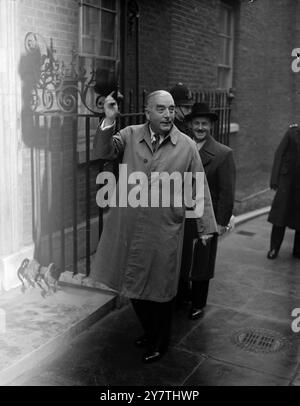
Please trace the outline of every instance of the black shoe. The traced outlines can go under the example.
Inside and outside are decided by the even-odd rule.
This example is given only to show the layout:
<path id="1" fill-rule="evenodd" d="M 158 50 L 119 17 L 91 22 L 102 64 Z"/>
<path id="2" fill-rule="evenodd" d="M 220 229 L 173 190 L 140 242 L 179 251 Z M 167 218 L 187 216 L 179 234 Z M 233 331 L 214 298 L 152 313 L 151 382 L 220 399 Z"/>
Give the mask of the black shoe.
<path id="1" fill-rule="evenodd" d="M 134 343 L 135 346 L 141 348 L 146 347 L 148 343 L 148 339 L 146 335 L 142 335 L 142 336 L 136 339 Z"/>
<path id="2" fill-rule="evenodd" d="M 278 250 L 272 249 L 268 252 L 267 257 L 269 259 L 275 259 L 278 255 Z"/>
<path id="3" fill-rule="evenodd" d="M 156 350 L 151 350 L 147 351 L 145 355 L 144 356 L 142 361 L 147 364 L 155 362 L 161 359 L 164 354 L 165 354 L 166 350 L 162 350 L 154 349 Z"/>
<path id="4" fill-rule="evenodd" d="M 198 319 L 202 317 L 203 317 L 204 313 L 204 312 L 203 308 L 193 308 L 193 306 L 190 310 L 189 315 L 189 319 L 194 320 Z"/>

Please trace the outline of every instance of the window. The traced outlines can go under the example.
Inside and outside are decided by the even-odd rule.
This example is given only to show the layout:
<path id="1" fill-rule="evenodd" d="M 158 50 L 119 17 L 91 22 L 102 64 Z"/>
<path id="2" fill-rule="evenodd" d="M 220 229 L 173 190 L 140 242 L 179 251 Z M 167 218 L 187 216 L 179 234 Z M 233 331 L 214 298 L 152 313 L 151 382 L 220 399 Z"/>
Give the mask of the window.
<path id="1" fill-rule="evenodd" d="M 86 72 L 87 84 L 91 78 L 92 71 L 95 73 L 94 79 L 101 85 L 97 87 L 101 89 L 114 78 L 119 61 L 120 49 L 119 21 L 120 19 L 120 7 L 119 0 L 80 0 L 80 22 L 79 45 L 79 71 Z M 78 142 L 79 162 L 84 162 L 85 138 L 85 120 L 79 118 L 78 123 Z M 86 105 L 96 110 L 96 99 L 99 98 L 99 93 L 96 93 L 94 87 L 95 83 L 93 80 L 85 96 Z M 80 114 L 90 114 L 90 112 L 84 105 L 80 99 L 77 107 Z M 91 120 L 91 135 L 93 135 L 99 121 L 96 118 Z M 97 111 L 101 112 L 98 99 L 97 107 Z M 91 140 L 91 149 L 92 147 L 92 138 Z"/>
<path id="2" fill-rule="evenodd" d="M 82 56 L 99 57 L 104 60 L 116 60 L 118 55 L 118 4 L 117 0 L 81 0 L 81 25 L 80 48 L 80 53 Z"/>
<path id="3" fill-rule="evenodd" d="M 217 71 L 218 79 L 218 89 L 227 90 L 232 87 L 233 65 L 233 58 L 234 36 L 234 11 L 233 7 L 223 2 L 221 3 L 220 14 L 219 37 L 219 44 L 218 73 Z"/>

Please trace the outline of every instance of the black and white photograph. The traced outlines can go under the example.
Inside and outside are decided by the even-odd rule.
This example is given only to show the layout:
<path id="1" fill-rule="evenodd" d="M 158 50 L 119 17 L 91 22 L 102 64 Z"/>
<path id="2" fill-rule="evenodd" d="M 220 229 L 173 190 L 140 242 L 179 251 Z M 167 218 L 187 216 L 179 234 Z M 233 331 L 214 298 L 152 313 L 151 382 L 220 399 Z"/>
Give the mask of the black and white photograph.
<path id="1" fill-rule="evenodd" d="M 0 387 L 72 387 L 70 394 L 76 398 L 75 387 L 93 389 L 93 399 L 124 401 L 128 403 L 146 400 L 201 400 L 206 387 L 300 387 L 300 0 L 0 0 Z"/>

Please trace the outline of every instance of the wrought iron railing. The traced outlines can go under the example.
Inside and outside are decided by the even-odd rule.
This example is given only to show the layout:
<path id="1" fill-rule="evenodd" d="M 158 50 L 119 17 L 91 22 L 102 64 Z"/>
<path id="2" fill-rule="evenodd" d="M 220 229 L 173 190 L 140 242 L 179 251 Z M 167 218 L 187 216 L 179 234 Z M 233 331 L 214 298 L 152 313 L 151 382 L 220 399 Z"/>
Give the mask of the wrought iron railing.
<path id="1" fill-rule="evenodd" d="M 234 97 L 232 91 L 203 91 L 201 92 L 195 92 L 193 96 L 195 102 L 206 102 L 214 112 L 218 115 L 219 119 L 214 125 L 213 132 L 215 138 L 220 142 L 226 145 L 229 145 L 230 125 L 231 109 L 232 101 Z"/>
<path id="2" fill-rule="evenodd" d="M 35 256 L 43 263 L 55 261 L 64 269 L 70 269 L 76 274 L 79 270 L 80 259 L 84 258 L 84 272 L 89 275 L 91 264 L 91 256 L 96 247 L 102 231 L 103 211 L 96 206 L 96 176 L 104 167 L 104 162 L 92 156 L 91 141 L 94 132 L 93 121 L 99 121 L 103 115 L 103 95 L 94 94 L 95 76 L 95 66 L 88 70 L 79 70 L 75 61 L 78 56 L 73 51 L 71 64 L 67 66 L 56 58 L 52 40 L 49 48 L 45 40 L 37 34 L 31 32 L 26 35 L 25 42 L 26 54 L 20 68 L 23 84 L 24 111 L 23 118 L 23 137 L 31 151 L 32 197 L 32 223 L 35 246 Z M 225 92 L 194 92 L 194 101 L 206 101 L 219 116 L 219 120 L 214 129 L 216 138 L 223 143 L 228 144 L 230 127 L 230 116 L 232 95 Z M 146 91 L 141 92 L 137 89 L 133 89 L 123 96 L 126 103 L 120 104 L 121 114 L 118 121 L 119 128 L 144 122 L 145 117 L 144 112 L 146 96 Z M 84 160 L 81 164 L 78 159 L 78 120 L 83 120 L 84 144 Z M 137 110 L 137 100 L 142 108 Z"/>
<path id="3" fill-rule="evenodd" d="M 31 59 L 34 64 L 30 79 L 31 84 L 30 93 L 30 110 L 41 113 L 57 111 L 61 113 L 77 113 L 79 104 L 83 105 L 88 113 L 97 114 L 103 113 L 103 107 L 104 95 L 99 94 L 95 94 L 94 89 L 96 82 L 96 77 L 97 69 L 95 59 L 91 59 L 91 63 L 88 67 L 88 69 L 79 63 L 79 56 L 74 48 L 71 52 L 72 58 L 69 66 L 57 58 L 52 39 L 50 39 L 50 46 L 48 46 L 44 38 L 37 33 L 31 32 L 27 32 L 24 43 L 25 43 L 26 57 Z M 24 66 L 25 70 L 29 67 Z M 26 63 L 30 66 L 32 64 Z"/>

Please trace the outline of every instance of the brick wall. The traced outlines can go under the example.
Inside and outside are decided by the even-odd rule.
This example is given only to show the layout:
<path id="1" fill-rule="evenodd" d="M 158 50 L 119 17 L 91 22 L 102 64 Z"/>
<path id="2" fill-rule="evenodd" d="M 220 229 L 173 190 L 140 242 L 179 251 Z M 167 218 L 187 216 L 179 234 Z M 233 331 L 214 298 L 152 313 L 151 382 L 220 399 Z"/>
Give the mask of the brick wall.
<path id="1" fill-rule="evenodd" d="M 38 127 L 26 113 L 29 101 L 26 95 L 26 89 L 30 87 L 30 82 L 34 76 L 32 71 L 39 66 L 39 62 L 34 55 L 27 54 L 24 45 L 24 40 L 27 33 L 32 32 L 40 34 L 45 40 L 45 47 L 50 45 L 50 38 L 52 38 L 54 47 L 56 51 L 55 56 L 68 66 L 71 60 L 71 50 L 78 47 L 79 8 L 77 0 L 20 0 L 20 43 L 21 53 L 19 70 L 22 81 L 23 93 L 22 131 L 23 147 L 22 177 L 23 181 L 23 210 L 24 214 L 23 227 L 23 240 L 25 245 L 31 242 L 32 234 L 33 212 L 38 209 L 31 204 L 33 195 L 32 184 L 33 179 L 40 179 L 41 188 L 40 193 L 41 210 L 40 214 L 42 235 L 47 228 L 47 206 L 51 207 L 52 213 L 50 221 L 52 230 L 59 229 L 60 218 L 59 185 L 59 166 L 58 162 L 61 146 L 57 124 L 52 120 L 50 126 L 51 131 L 50 140 L 49 172 L 52 180 L 51 197 L 47 196 L 47 187 L 45 163 L 46 140 L 45 123 L 41 120 Z M 72 168 L 71 163 L 72 134 L 70 124 L 64 128 L 65 144 L 65 160 L 71 160 L 65 164 L 65 178 L 66 186 L 65 197 L 66 225 L 70 224 L 72 202 L 71 197 Z M 34 165 L 40 165 L 40 169 L 33 167 L 31 147 L 35 150 Z"/>
<path id="2" fill-rule="evenodd" d="M 147 89 L 149 92 L 154 90 L 167 88 L 169 84 L 169 75 L 171 51 L 170 45 L 171 35 L 171 9 L 173 1 L 163 0 L 145 0 L 140 3 L 140 61 L 141 83 L 141 87 Z"/>
<path id="3" fill-rule="evenodd" d="M 236 33 L 234 67 L 234 82 L 235 96 L 232 119 L 240 125 L 240 133 L 231 136 L 231 145 L 234 149 L 238 172 L 237 181 L 238 196 L 243 197 L 267 187 L 274 153 L 279 141 L 291 122 L 297 122 L 300 103 L 300 73 L 296 76 L 291 70 L 291 50 L 295 47 L 300 47 L 300 32 L 296 18 L 300 2 L 292 0 L 265 0 L 252 3 L 235 1 L 230 2 L 236 7 Z M 141 85 L 149 91 L 159 88 L 169 88 L 179 81 L 185 82 L 192 90 L 206 90 L 215 89 L 217 72 L 219 8 L 220 0 L 192 0 L 187 2 L 181 0 L 163 1 L 145 0 L 141 2 Z"/>
<path id="4" fill-rule="evenodd" d="M 218 42 L 217 32 L 218 24 L 218 0 L 193 0 L 189 1 L 175 0 L 142 0 L 140 4 L 140 63 L 141 87 L 151 91 L 160 88 L 168 89 L 180 80 L 195 90 L 202 89 L 208 90 L 216 87 L 216 65 L 217 55 L 216 51 Z M 134 73 L 130 68 L 131 64 L 129 64 L 129 72 Z"/>
<path id="5" fill-rule="evenodd" d="M 183 82 L 189 86 L 192 90 L 206 90 L 215 89 L 216 85 L 217 67 L 218 31 L 218 1 L 214 0 L 192 0 L 187 2 L 179 0 L 173 0 L 171 10 L 172 14 L 171 35 L 171 47 L 170 70 L 169 79 L 168 83 L 170 87 L 179 81 Z"/>
<path id="6" fill-rule="evenodd" d="M 237 17 L 234 68 L 234 82 L 235 96 L 232 119 L 240 125 L 240 133 L 231 136 L 231 145 L 234 149 L 237 166 L 237 184 L 238 192 L 241 197 L 255 192 L 267 186 L 274 151 L 289 124 L 298 120 L 300 104 L 300 74 L 293 73 L 291 69 L 291 50 L 296 47 L 300 47 L 300 31 L 296 17 L 300 10 L 300 1 L 292 0 L 259 0 L 253 3 L 235 1 Z M 192 90 L 213 90 L 216 86 L 218 48 L 219 0 L 140 0 L 140 88 L 150 91 L 160 88 L 169 88 L 179 81 L 185 82 Z M 78 0 L 21 0 L 20 42 L 22 47 L 25 35 L 29 31 L 39 32 L 49 44 L 52 37 L 59 58 L 68 64 L 71 58 L 71 49 L 78 44 Z M 24 197 L 24 240 L 29 242 L 31 226 L 31 177 L 30 156 L 26 137 L 23 157 Z M 135 36 L 134 32 L 127 37 L 128 44 L 126 84 L 127 88 L 135 86 L 136 64 Z M 85 188 L 84 167 L 78 167 L 79 196 L 78 211 L 80 219 L 84 216 L 84 198 Z M 59 153 L 59 142 L 54 142 L 54 152 Z M 94 178 L 98 170 L 92 168 Z M 71 137 L 67 142 L 70 148 Z M 27 129 L 27 136 L 32 130 Z M 65 175 L 70 179 L 71 173 Z"/>
<path id="7" fill-rule="evenodd" d="M 250 194 L 268 186 L 269 178 L 274 151 L 288 126 L 296 118 L 293 114 L 294 99 L 293 84 L 293 76 L 290 65 L 291 59 L 290 55 L 293 42 L 293 26 L 296 1 L 292 0 L 279 0 L 275 2 L 271 0 L 266 0 L 253 3 L 242 2 L 239 14 L 235 52 L 235 67 L 234 80 L 235 96 L 233 114 L 232 119 L 240 124 L 240 133 L 231 137 L 231 144 L 235 150 L 235 156 L 238 170 L 237 175 L 237 187 L 241 195 Z"/>
<path id="8" fill-rule="evenodd" d="M 23 40 L 27 32 L 32 31 L 39 33 L 45 38 L 48 44 L 50 43 L 50 38 L 53 38 L 57 52 L 57 55 L 67 62 L 70 61 L 71 55 L 70 51 L 73 47 L 77 48 L 78 40 L 78 23 L 79 25 L 78 15 L 79 9 L 77 0 L 20 0 L 21 14 L 21 47 L 23 44 Z"/>

